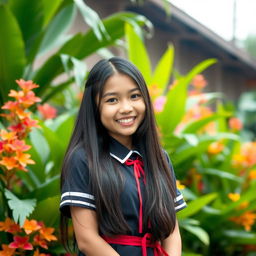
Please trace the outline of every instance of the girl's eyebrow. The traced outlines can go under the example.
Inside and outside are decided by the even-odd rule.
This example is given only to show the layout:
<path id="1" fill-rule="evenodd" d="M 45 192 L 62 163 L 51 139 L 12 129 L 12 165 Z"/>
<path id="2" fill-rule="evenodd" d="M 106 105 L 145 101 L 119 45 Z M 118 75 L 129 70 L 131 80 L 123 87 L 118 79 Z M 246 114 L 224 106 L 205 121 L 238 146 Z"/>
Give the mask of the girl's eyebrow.
<path id="1" fill-rule="evenodd" d="M 101 97 L 104 98 L 110 96 L 115 96 L 119 94 L 116 92 L 108 92 L 106 93 Z M 134 88 L 130 90 L 129 89 L 128 93 L 131 93 L 135 91 L 139 90 L 139 88 Z"/>

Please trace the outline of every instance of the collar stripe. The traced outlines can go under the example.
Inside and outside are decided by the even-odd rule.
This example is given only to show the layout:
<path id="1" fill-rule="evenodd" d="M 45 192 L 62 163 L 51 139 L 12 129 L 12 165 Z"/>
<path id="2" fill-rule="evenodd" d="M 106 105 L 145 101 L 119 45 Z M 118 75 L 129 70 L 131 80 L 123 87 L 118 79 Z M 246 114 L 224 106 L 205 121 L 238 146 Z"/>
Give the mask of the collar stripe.
<path id="1" fill-rule="evenodd" d="M 135 151 L 132 150 L 130 151 L 129 151 L 127 155 L 126 154 L 125 158 L 121 159 L 112 153 L 110 153 L 111 156 L 116 159 L 123 164 L 124 164 L 127 159 L 129 159 L 129 157 L 133 154 L 131 153 L 136 153 L 141 156 L 141 155 L 138 151 L 134 150 Z"/>

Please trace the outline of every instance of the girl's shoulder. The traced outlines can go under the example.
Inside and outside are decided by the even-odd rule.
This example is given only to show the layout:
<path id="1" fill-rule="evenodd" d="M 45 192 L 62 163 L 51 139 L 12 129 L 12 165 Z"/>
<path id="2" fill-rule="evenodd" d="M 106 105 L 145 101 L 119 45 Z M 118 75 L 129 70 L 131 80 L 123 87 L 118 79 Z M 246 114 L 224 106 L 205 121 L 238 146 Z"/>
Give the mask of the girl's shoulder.
<path id="1" fill-rule="evenodd" d="M 85 150 L 82 145 L 79 144 L 76 146 L 71 150 L 68 158 L 68 162 L 71 163 L 78 165 L 81 164 L 86 164 L 87 166 L 87 155 Z"/>

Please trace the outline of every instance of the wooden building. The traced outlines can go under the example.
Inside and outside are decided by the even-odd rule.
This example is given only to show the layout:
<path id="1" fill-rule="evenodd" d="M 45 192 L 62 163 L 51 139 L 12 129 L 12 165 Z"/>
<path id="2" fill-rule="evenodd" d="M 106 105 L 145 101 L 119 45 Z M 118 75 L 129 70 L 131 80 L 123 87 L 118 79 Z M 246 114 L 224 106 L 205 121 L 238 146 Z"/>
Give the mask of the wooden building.
<path id="1" fill-rule="evenodd" d="M 152 21 L 154 28 L 154 36 L 145 42 L 150 53 L 151 61 L 155 64 L 166 49 L 168 44 L 173 43 L 175 50 L 175 68 L 182 74 L 186 73 L 197 64 L 202 61 L 209 58 L 218 58 L 218 63 L 209 68 L 203 73 L 209 82 L 208 91 L 214 91 L 223 92 L 228 100 L 237 100 L 242 92 L 255 89 L 256 87 L 256 60 L 252 59 L 247 53 L 238 48 L 232 43 L 225 40 L 214 32 L 185 13 L 175 6 L 170 4 L 171 16 L 167 17 L 161 0 L 148 0 L 142 5 L 134 5 L 130 0 L 108 0 L 104 1 L 96 0 L 86 0 L 86 4 L 92 8 L 103 18 L 108 16 L 118 11 L 130 11 L 142 14 Z M 78 30 L 82 23 L 78 16 L 75 27 Z M 122 55 L 120 51 L 115 53 Z"/>

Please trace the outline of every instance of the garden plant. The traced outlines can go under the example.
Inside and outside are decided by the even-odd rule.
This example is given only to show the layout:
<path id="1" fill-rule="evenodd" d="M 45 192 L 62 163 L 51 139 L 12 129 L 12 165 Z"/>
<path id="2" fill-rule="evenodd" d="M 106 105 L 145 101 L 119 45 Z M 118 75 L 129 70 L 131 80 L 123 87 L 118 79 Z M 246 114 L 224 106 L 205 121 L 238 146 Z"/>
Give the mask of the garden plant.
<path id="1" fill-rule="evenodd" d="M 180 74 L 173 67 L 175 52 L 170 44 L 153 71 L 151 62 L 144 43 L 141 26 L 150 23 L 146 18 L 133 13 L 118 13 L 101 21 L 95 12 L 81 1 L 32 1 L 30 6 L 26 0 L 12 1 L 0 4 L 0 17 L 1 23 L 0 32 L 6 36 L 0 38 L 0 49 L 6 49 L 0 57 L 0 89 L 1 120 L 0 145 L 0 206 L 0 256 L 19 255 L 60 255 L 65 253 L 60 243 L 58 230 L 59 216 L 59 182 L 62 159 L 70 137 L 82 92 L 81 85 L 86 77 L 86 66 L 81 60 L 94 53 L 101 55 L 108 46 L 118 44 L 127 49 L 127 57 L 141 70 L 149 87 L 154 107 L 162 144 L 172 160 L 177 178 L 177 184 L 187 201 L 188 207 L 178 214 L 183 242 L 183 256 L 243 255 L 248 256 L 255 255 L 256 234 L 255 230 L 256 210 L 256 142 L 249 140 L 253 137 L 244 136 L 243 124 L 236 116 L 236 107 L 225 102 L 224 94 L 213 92 L 204 93 L 207 81 L 201 74 L 206 69 L 215 64 L 217 60 L 211 59 L 201 62 L 185 75 Z M 70 35 L 66 33 L 78 9 L 84 18 L 94 17 L 89 24 L 91 28 L 85 33 Z M 48 52 L 48 59 L 35 69 L 36 59 Z M 62 82 L 55 78 L 64 73 L 68 74 Z M 54 54 L 49 54 L 49 50 L 58 47 Z M 31 14 L 31 19 L 23 19 L 27 14 Z"/>

